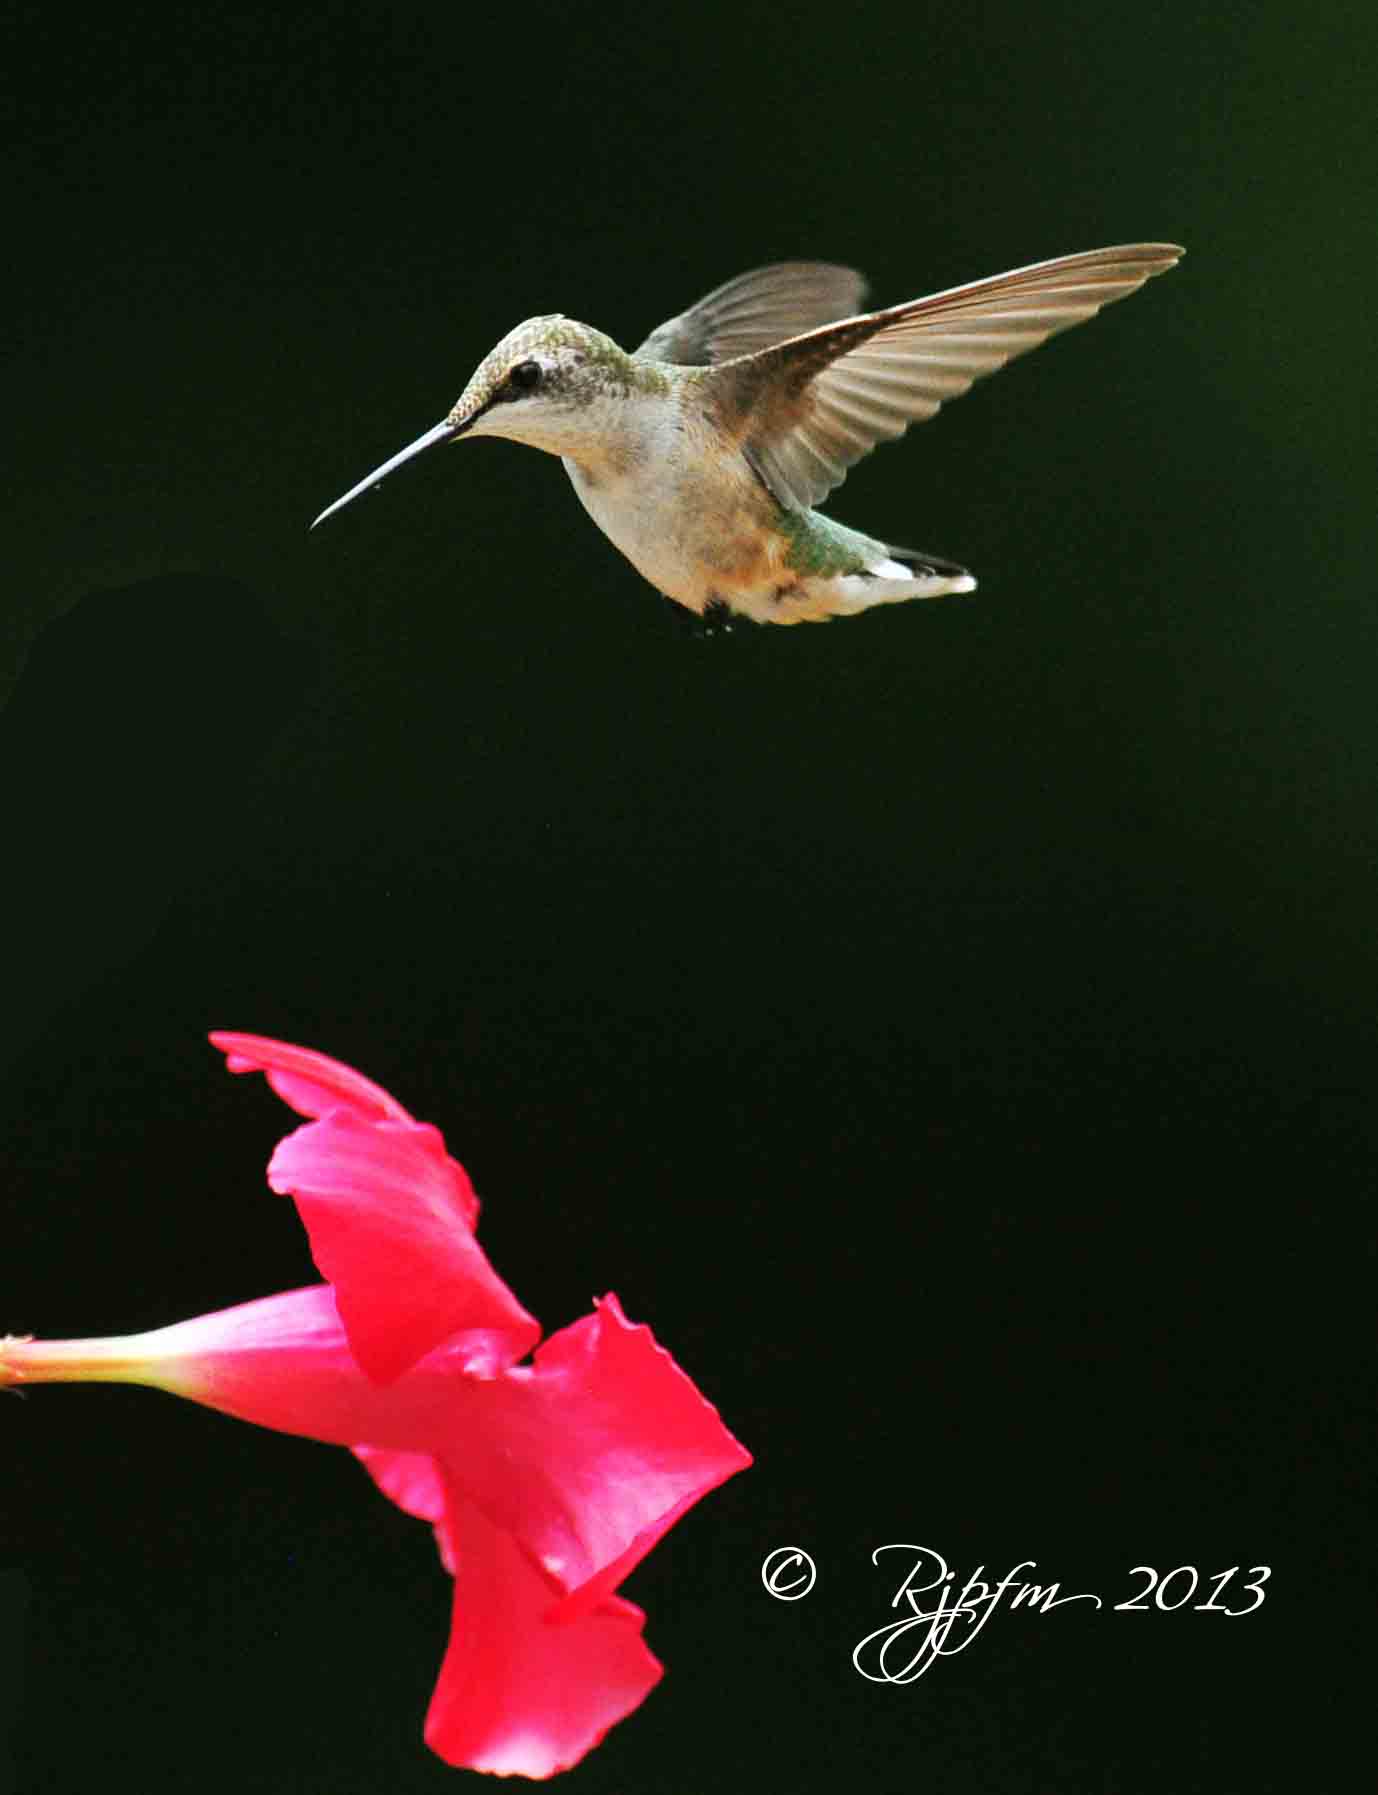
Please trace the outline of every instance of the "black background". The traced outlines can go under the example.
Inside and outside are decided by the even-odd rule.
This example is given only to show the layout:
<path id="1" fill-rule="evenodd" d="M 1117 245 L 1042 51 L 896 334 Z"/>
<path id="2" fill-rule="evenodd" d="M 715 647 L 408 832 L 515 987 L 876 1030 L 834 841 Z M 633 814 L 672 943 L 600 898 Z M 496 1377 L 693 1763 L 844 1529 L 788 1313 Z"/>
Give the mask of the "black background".
<path id="1" fill-rule="evenodd" d="M 758 1462 L 684 1521 L 630 1581 L 667 1680 L 570 1778 L 582 1790 L 1257 1791 L 1335 1787 L 1367 1694 L 1375 975 L 1373 32 L 1348 5 L 1124 8 L 992 5 L 389 12 L 44 15 L 8 60 L 6 594 L 0 613 L 7 1179 L 0 1326 L 56 1337 L 143 1329 L 311 1279 L 301 1231 L 261 1175 L 287 1114 L 257 1083 L 227 1080 L 202 1037 L 213 1025 L 281 1035 L 352 1062 L 442 1129 L 486 1200 L 482 1237 L 496 1266 L 551 1329 L 612 1287 L 714 1399 Z M 89 1790 L 119 1766 L 142 1790 L 439 1790 L 457 1783 L 419 1738 L 448 1612 L 428 1533 L 383 1503 L 349 1457 L 130 1390 L 41 1390 L 0 1414 L 0 1659 L 22 1789 Z M 1182 268 L 993 381 L 857 471 L 832 506 L 848 522 L 971 564 L 979 593 L 836 624 L 691 641 L 588 521 L 554 462 L 504 443 L 438 453 L 310 537 L 317 510 L 445 412 L 490 344 L 527 314 L 564 309 L 627 342 L 740 268 L 796 254 L 856 262 L 883 304 L 1057 253 L 1139 238 L 1185 242 Z M 994 1618 L 972 1648 L 905 1689 L 863 1683 L 851 1647 L 889 1617 L 888 1541 L 930 1544 L 963 1574 L 1023 1561 L 1108 1605 Z M 1259 1614 L 1117 1613 L 1133 1565 L 1274 1566 Z M 777 1544 L 806 1546 L 821 1569 L 807 1602 L 771 1603 L 757 1572 Z"/>

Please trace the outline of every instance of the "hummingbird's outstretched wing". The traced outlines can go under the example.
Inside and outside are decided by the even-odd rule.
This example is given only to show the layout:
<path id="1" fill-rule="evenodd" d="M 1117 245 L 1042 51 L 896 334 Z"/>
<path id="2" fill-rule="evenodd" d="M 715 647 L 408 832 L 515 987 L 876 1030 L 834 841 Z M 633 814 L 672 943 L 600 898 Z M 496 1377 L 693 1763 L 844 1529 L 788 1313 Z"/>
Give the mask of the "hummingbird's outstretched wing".
<path id="1" fill-rule="evenodd" d="M 1109 247 L 1040 263 L 888 309 L 835 322 L 713 370 L 709 378 L 723 426 L 736 437 L 757 472 L 781 503 L 801 509 L 816 505 L 877 442 L 899 437 L 911 423 L 931 417 L 944 401 L 966 392 L 975 380 L 1132 292 L 1152 276 L 1171 268 L 1184 252 L 1170 243 Z"/>
<path id="2" fill-rule="evenodd" d="M 682 365 L 708 365 L 748 355 L 857 312 L 866 294 L 866 279 L 855 270 L 822 262 L 787 262 L 766 267 L 741 275 L 721 286 L 680 315 L 658 326 L 634 353 L 639 357 Z"/>

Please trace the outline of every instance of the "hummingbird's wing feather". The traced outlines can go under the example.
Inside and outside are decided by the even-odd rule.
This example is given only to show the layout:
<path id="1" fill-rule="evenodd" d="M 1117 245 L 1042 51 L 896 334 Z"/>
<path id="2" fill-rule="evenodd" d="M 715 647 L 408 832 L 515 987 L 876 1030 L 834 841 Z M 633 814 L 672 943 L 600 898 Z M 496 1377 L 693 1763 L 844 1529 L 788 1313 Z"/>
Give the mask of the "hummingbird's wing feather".
<path id="1" fill-rule="evenodd" d="M 658 326 L 634 353 L 639 357 L 681 365 L 707 365 L 748 355 L 857 312 L 866 293 L 866 280 L 855 270 L 821 262 L 789 262 L 770 266 L 741 275 L 712 292 L 682 314 Z"/>
<path id="2" fill-rule="evenodd" d="M 877 442 L 899 437 L 911 423 L 931 417 L 945 401 L 966 392 L 975 380 L 1136 290 L 1150 277 L 1173 266 L 1184 251 L 1171 244 L 1145 244 L 1107 248 L 1048 261 L 902 305 L 834 323 L 715 370 L 710 377 L 723 421 L 774 495 L 783 503 L 801 509 L 816 505 Z"/>

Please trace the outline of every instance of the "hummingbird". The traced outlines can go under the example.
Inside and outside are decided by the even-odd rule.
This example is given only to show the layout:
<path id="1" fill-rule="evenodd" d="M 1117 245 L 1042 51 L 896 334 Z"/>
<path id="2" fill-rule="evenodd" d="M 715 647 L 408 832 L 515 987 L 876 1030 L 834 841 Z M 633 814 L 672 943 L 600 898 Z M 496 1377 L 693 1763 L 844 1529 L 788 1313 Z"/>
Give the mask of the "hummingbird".
<path id="1" fill-rule="evenodd" d="M 1171 268 L 1185 252 L 1177 245 L 1147 242 L 1063 256 L 877 311 L 861 310 L 867 282 L 852 268 L 808 260 L 775 264 L 738 276 L 659 326 L 630 354 L 599 330 L 558 313 L 532 317 L 512 330 L 485 356 L 446 418 L 364 478 L 317 517 L 312 528 L 424 451 L 471 436 L 503 436 L 559 456 L 587 513 L 650 584 L 675 603 L 711 622 L 742 615 L 760 623 L 789 624 L 857 613 L 877 605 L 972 591 L 973 574 L 953 561 L 899 547 L 848 527 L 814 508 L 878 442 L 895 439 L 989 373 Z"/>

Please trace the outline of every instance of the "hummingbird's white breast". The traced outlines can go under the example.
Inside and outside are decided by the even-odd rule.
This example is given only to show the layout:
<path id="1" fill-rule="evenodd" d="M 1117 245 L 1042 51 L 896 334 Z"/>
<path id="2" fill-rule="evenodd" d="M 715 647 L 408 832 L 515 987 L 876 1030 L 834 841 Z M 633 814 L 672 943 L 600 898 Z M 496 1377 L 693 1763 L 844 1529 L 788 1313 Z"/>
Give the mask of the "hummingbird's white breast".
<path id="1" fill-rule="evenodd" d="M 668 394 L 600 398 L 596 445 L 586 455 L 561 457 L 579 497 L 592 519 L 653 586 L 699 614 L 717 598 L 736 605 L 747 591 L 779 587 L 782 544 L 771 526 L 777 505 L 763 489 L 735 445 L 724 439 L 694 400 L 691 376 L 684 376 Z"/>

